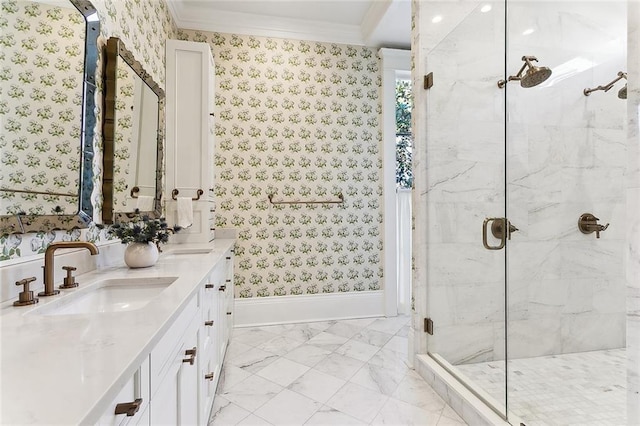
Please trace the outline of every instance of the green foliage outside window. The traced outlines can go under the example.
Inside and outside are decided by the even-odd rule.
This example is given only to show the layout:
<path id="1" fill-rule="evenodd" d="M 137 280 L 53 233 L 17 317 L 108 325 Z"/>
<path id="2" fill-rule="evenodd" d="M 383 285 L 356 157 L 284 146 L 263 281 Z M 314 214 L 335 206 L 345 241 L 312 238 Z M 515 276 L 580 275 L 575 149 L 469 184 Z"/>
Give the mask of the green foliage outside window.
<path id="1" fill-rule="evenodd" d="M 396 183 L 399 188 L 411 189 L 413 183 L 412 160 L 413 138 L 411 131 L 412 91 L 411 82 L 407 80 L 396 80 Z"/>

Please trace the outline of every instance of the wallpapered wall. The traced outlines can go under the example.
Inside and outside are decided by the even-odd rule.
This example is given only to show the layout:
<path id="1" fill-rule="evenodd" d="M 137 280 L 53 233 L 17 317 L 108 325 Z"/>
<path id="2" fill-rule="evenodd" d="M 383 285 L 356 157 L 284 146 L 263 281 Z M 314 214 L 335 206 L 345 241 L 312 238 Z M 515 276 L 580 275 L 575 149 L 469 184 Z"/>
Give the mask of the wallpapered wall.
<path id="1" fill-rule="evenodd" d="M 381 75 L 376 51 L 364 47 L 181 30 L 177 38 L 209 43 L 216 61 L 216 228 L 234 227 L 238 229 L 236 284 L 236 296 L 241 298 L 375 290 L 380 289 L 382 280 L 381 200 L 380 98 Z M 275 206 L 269 204 L 267 196 L 274 193 L 276 200 L 314 200 L 335 199 L 338 192 L 344 195 L 345 205 L 313 205 Z"/>
<path id="2" fill-rule="evenodd" d="M 135 57 L 162 87 L 164 87 L 164 39 L 175 38 L 176 30 L 175 26 L 164 1 L 156 0 L 151 1 L 131 0 L 92 0 L 100 17 L 101 29 L 100 48 L 104 45 L 106 38 L 113 36 L 120 37 Z M 0 236 L 0 261 L 16 259 L 43 253 L 44 249 L 51 241 L 86 239 L 94 242 L 108 238 L 94 226 L 85 231 L 56 231 L 45 233 L 18 234 Z M 91 202 L 94 206 L 94 218 L 101 218 L 102 196 L 101 192 L 102 158 L 100 154 L 102 150 L 102 140 L 101 129 L 97 127 L 94 142 L 94 150 L 96 154 L 94 161 L 94 191 Z M 97 94 L 98 115 L 97 122 L 101 123 L 100 107 L 102 90 L 100 86 Z M 2 0 L 2 3 L 18 4 L 23 2 Z M 4 11 L 0 20 L 0 25 L 4 25 Z M 1 26 L 3 38 L 6 26 Z M 29 104 L 32 110 L 36 108 L 36 104 Z M 6 51 L 3 44 L 2 55 Z M 96 79 L 100 84 L 101 76 Z M 35 18 L 36 25 L 40 22 Z M 64 77 L 68 77 L 66 71 Z"/>
<path id="3" fill-rule="evenodd" d="M 78 188 L 80 155 L 79 143 L 82 94 L 82 76 L 84 53 L 84 18 L 70 3 L 68 9 L 26 1 L 1 1 L 0 33 L 0 87 L 3 95 L 0 101 L 0 139 L 1 159 L 0 184 L 3 188 L 75 194 Z M 17 214 L 21 212 L 32 214 L 54 214 L 54 209 L 67 214 L 77 213 L 78 198 L 6 192 L 0 191 L 0 215 Z"/>

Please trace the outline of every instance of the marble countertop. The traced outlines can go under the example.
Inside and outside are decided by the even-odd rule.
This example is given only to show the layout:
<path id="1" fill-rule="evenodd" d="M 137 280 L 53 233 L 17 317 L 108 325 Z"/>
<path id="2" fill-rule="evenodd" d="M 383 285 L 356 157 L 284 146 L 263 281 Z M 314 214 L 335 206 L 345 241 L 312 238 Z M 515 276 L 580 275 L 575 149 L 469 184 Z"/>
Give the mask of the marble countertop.
<path id="1" fill-rule="evenodd" d="M 96 422 L 119 390 L 130 378 L 192 296 L 196 294 L 198 285 L 212 268 L 234 244 L 234 239 L 217 239 L 207 244 L 184 244 L 163 246 L 163 251 L 157 264 L 152 268 L 129 269 L 125 265 L 97 270 L 77 276 L 80 286 L 76 289 L 62 291 L 60 295 L 40 299 L 40 303 L 27 307 L 12 307 L 10 301 L 1 305 L 0 366 L 1 387 L 0 404 L 0 424 L 92 424 Z M 94 286 L 106 278 L 154 278 L 159 277 L 179 277 L 142 309 L 123 312 L 64 315 L 39 315 L 34 311 L 52 303 L 60 303 L 61 298 L 67 297 L 76 291 Z M 212 252 L 205 254 L 171 255 L 171 250 L 193 249 L 210 247 Z"/>

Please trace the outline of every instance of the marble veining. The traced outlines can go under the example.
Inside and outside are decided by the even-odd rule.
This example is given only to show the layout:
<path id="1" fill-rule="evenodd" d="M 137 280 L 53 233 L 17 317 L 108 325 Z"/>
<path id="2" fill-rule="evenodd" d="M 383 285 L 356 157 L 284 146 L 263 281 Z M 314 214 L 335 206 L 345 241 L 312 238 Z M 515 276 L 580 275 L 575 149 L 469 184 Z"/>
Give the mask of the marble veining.
<path id="1" fill-rule="evenodd" d="M 123 265 L 102 268 L 77 276 L 83 290 L 106 278 L 148 278 L 174 276 L 180 277 L 142 309 L 114 314 L 97 313 L 48 317 L 28 313 L 32 310 L 60 300 L 76 290 L 67 290 L 61 295 L 42 300 L 35 307 L 18 308 L 11 306 L 11 301 L 2 304 L 0 368 L 2 372 L 2 382 L 0 424 L 94 424 L 124 384 L 147 356 L 180 311 L 195 293 L 212 268 L 234 244 L 234 240 L 217 240 L 205 246 L 213 250 L 208 254 L 198 255 L 198 262 L 179 260 L 162 257 L 153 268 L 129 269 Z M 196 248 L 204 245 L 186 244 L 182 248 Z"/>
<path id="2" fill-rule="evenodd" d="M 464 422 L 417 373 L 408 367 L 406 350 L 399 347 L 407 344 L 406 327 L 410 317 L 332 321 L 324 323 L 293 324 L 234 329 L 224 364 L 209 424 L 210 426 L 261 425 L 405 425 L 464 426 Z M 260 335 L 264 332 L 275 334 L 274 342 L 284 336 L 300 335 L 293 330 L 320 330 L 316 337 L 299 340 L 300 345 L 283 354 L 278 348 L 247 340 L 239 344 L 236 337 Z M 273 351 L 274 361 L 255 371 L 240 367 L 233 360 L 259 347 L 263 347 L 265 352 Z M 380 344 L 376 346 L 361 342 L 358 337 L 373 335 Z M 343 343 L 331 350 L 326 347 L 339 341 Z M 354 335 L 347 339 L 344 333 Z"/>

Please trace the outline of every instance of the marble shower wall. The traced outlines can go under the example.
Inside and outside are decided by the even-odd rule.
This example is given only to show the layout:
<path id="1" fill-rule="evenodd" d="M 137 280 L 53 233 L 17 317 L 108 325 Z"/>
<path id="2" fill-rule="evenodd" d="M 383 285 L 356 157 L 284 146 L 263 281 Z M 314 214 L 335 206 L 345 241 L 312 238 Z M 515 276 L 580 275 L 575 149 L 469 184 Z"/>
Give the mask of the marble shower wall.
<path id="1" fill-rule="evenodd" d="M 437 333 L 429 341 L 429 351 L 438 353 L 454 364 L 504 358 L 505 299 L 507 295 L 509 323 L 509 357 L 514 358 L 621 347 L 625 345 L 624 243 L 626 230 L 624 173 L 627 157 L 625 141 L 626 102 L 615 96 L 625 82 L 620 82 L 613 90 L 584 96 L 582 89 L 606 84 L 626 69 L 625 3 L 586 2 L 576 9 L 573 2 L 510 2 L 509 9 L 506 71 L 510 76 L 520 70 L 523 55 L 533 55 L 555 71 L 550 79 L 538 87 L 526 89 L 513 82 L 500 90 L 495 83 L 504 76 L 504 3 L 493 3 L 491 12 L 472 11 L 446 38 L 426 54 L 427 72 L 434 72 L 436 85 L 427 92 L 426 187 L 422 188 L 427 204 L 427 251 L 428 315 L 435 320 Z M 481 228 L 484 217 L 507 217 L 519 228 L 508 245 L 508 251 L 488 251 L 482 247 Z M 596 240 L 595 234 L 583 235 L 577 228 L 578 217 L 588 211 L 612 226 Z M 508 284 L 505 296 L 505 261 Z"/>
<path id="2" fill-rule="evenodd" d="M 640 425 L 640 217 L 639 213 L 640 209 L 640 121 L 638 120 L 640 109 L 640 2 L 628 2 L 628 74 L 629 80 L 627 106 L 628 121 L 627 158 L 627 166 L 625 183 L 627 196 L 625 253 L 626 267 L 627 322 L 627 425 Z"/>

